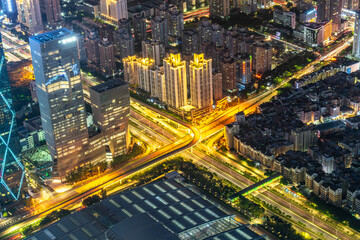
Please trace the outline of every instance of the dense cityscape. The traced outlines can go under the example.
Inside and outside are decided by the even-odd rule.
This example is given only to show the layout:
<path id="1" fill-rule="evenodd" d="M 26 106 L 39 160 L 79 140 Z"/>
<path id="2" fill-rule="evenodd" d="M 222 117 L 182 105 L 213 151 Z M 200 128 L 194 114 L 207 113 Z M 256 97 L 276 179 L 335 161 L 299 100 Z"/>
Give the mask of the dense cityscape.
<path id="1" fill-rule="evenodd" d="M 360 0 L 137 0 L 1 0 L 0 61 L 0 239 L 70 240 L 279 240 L 360 240 Z"/>

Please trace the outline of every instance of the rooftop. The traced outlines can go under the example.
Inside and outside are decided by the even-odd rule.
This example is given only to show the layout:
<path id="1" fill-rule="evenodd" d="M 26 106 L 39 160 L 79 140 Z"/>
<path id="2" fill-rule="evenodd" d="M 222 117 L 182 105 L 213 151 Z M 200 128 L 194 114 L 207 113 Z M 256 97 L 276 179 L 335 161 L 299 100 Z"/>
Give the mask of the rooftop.
<path id="1" fill-rule="evenodd" d="M 72 34 L 73 32 L 66 28 L 62 28 L 60 29 L 59 29 L 41 34 L 30 37 L 30 39 L 31 39 L 39 43 L 43 43 L 52 41 L 56 39 L 62 38 L 65 36 Z"/>
<path id="2" fill-rule="evenodd" d="M 171 179 L 158 181 L 120 193 L 66 217 L 29 237 L 30 240 L 77 239 L 81 240 L 94 239 L 106 239 L 105 235 L 109 234 L 116 239 L 129 240 L 144 239 L 148 240 L 157 239 L 179 239 L 184 240 L 193 239 L 202 240 L 225 231 L 238 228 L 244 228 L 234 220 L 235 216 L 227 214 L 202 197 L 202 196 L 186 187 L 180 182 Z M 127 229 L 126 233 L 120 229 Z M 153 238 L 158 235 L 161 238 Z M 247 238 L 250 240 L 255 238 Z"/>
<path id="3" fill-rule="evenodd" d="M 91 87 L 91 89 L 98 93 L 101 93 L 108 90 L 113 89 L 120 86 L 126 85 L 128 83 L 119 80 L 113 79 L 114 80 L 110 80 L 104 83 L 99 84 L 95 86 Z"/>

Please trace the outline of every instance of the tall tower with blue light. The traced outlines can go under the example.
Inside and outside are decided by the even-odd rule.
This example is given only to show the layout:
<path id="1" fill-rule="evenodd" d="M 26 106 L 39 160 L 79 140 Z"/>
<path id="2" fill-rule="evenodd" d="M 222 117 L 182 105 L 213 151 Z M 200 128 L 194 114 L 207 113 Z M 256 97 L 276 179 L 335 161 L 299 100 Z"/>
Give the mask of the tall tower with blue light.
<path id="1" fill-rule="evenodd" d="M 0 78 L 0 91 L 10 106 L 12 105 L 12 99 L 10 89 L 10 84 L 7 70 L 6 65 L 6 61 L 4 52 L 2 44 L 2 39 L 0 34 L 0 69 L 1 73 Z M 11 114 L 5 102 L 1 100 L 0 107 L 0 135 L 7 134 L 7 131 L 9 131 L 9 127 L 11 123 Z"/>
<path id="2" fill-rule="evenodd" d="M 80 62 L 78 52 L 78 42 L 77 35 L 68 29 L 63 28 L 30 37 L 29 39 L 36 83 L 37 87 L 37 93 L 40 109 L 43 130 L 48 148 L 53 160 L 53 178 L 58 177 L 64 181 L 68 172 L 86 162 L 85 155 L 85 147 L 88 143 L 88 133 L 86 121 L 86 116 L 82 85 L 80 77 Z"/>
<path id="3" fill-rule="evenodd" d="M 2 7 L 3 11 L 6 16 L 11 22 L 15 22 L 17 17 L 17 11 L 16 0 L 1 0 Z"/>
<path id="4" fill-rule="evenodd" d="M 16 143 L 17 139 L 16 133 L 14 133 L 14 129 L 16 126 L 15 114 L 12 108 L 12 103 L 9 79 L 6 67 L 6 61 L 2 44 L 1 35 L 0 36 L 0 167 L 0 204 L 3 205 L 19 198 L 24 177 L 25 170 L 23 165 L 17 157 L 14 148 L 13 148 Z"/>

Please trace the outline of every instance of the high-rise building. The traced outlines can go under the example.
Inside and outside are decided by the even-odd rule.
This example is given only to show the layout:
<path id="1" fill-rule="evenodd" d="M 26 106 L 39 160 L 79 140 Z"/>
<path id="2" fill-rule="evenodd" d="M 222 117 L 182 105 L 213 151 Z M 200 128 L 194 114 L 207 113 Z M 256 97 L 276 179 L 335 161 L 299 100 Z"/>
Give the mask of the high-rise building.
<path id="1" fill-rule="evenodd" d="M 213 105 L 213 93 L 212 70 L 212 59 L 204 59 L 204 54 L 194 54 L 194 60 L 190 62 L 189 69 L 190 83 L 190 87 L 191 105 L 199 109 Z"/>
<path id="2" fill-rule="evenodd" d="M 14 22 L 16 21 L 17 11 L 17 7 L 16 0 L 1 0 L 2 9 L 7 18 L 12 22 Z"/>
<path id="3" fill-rule="evenodd" d="M 167 20 L 164 18 L 157 16 L 151 20 L 151 26 L 152 32 L 151 30 L 152 36 L 152 40 L 160 42 L 165 44 L 166 46 L 168 43 L 168 37 Z"/>
<path id="4" fill-rule="evenodd" d="M 108 146 L 113 156 L 115 156 L 126 153 L 130 143 L 129 138 L 129 130 L 128 125 L 130 113 L 130 100 L 128 84 L 119 80 L 110 80 L 106 82 L 90 88 L 90 97 L 91 101 L 93 118 L 95 123 L 103 134 L 105 145 Z"/>
<path id="5" fill-rule="evenodd" d="M 222 99 L 223 93 L 222 88 L 223 90 L 222 81 L 222 73 L 219 71 L 215 72 L 213 74 L 212 80 L 213 78 L 213 95 L 214 101 L 218 101 L 218 100 Z"/>
<path id="6" fill-rule="evenodd" d="M 233 92 L 236 88 L 236 62 L 233 58 L 229 57 L 225 57 L 221 62 L 220 67 L 220 71 L 222 75 L 222 89 L 225 91 L 229 92 Z"/>
<path id="7" fill-rule="evenodd" d="M 3 103 L 0 107 L 1 112 L 0 113 L 0 135 L 4 135 L 3 134 L 8 132 L 11 123 L 11 119 L 12 117 L 10 109 L 7 107 L 6 102 L 8 102 L 10 107 L 12 105 L 12 101 L 10 85 L 6 64 L 6 60 L 3 48 L 2 39 L 0 33 L 0 85 L 0 91 L 5 100 L 1 102 Z"/>
<path id="8" fill-rule="evenodd" d="M 318 22 L 327 21 L 330 19 L 330 1 L 332 0 L 321 0 L 317 1 L 317 20 Z"/>
<path id="9" fill-rule="evenodd" d="M 60 0 L 45 0 L 45 10 L 46 14 L 47 24 L 50 24 L 58 22 L 62 20 L 60 2 Z"/>
<path id="10" fill-rule="evenodd" d="M 116 55 L 121 59 L 131 56 L 135 54 L 134 43 L 134 38 L 131 34 L 131 33 L 126 31 L 126 29 L 122 28 L 123 29 L 119 29 L 114 32 L 114 42 L 116 51 Z"/>
<path id="11" fill-rule="evenodd" d="M 163 60 L 165 56 L 165 48 L 163 44 L 159 42 L 155 41 L 146 40 L 142 42 L 142 57 L 145 58 L 149 58 L 154 60 L 154 64 L 157 66 L 161 66 L 163 64 Z"/>
<path id="12" fill-rule="evenodd" d="M 24 26 L 28 28 L 29 32 L 33 34 L 43 31 L 43 26 L 41 14 L 40 9 L 40 5 L 39 0 L 18 0 L 16 1 L 18 12 L 18 21 Z"/>
<path id="13" fill-rule="evenodd" d="M 359 0 L 343 0 L 343 8 L 349 9 L 352 10 L 358 10 L 359 6 Z"/>
<path id="14" fill-rule="evenodd" d="M 222 46 L 216 46 L 213 53 L 213 58 L 212 66 L 214 71 L 218 71 L 220 70 L 221 60 L 225 57 L 230 56 L 229 50 L 226 47 Z"/>
<path id="15" fill-rule="evenodd" d="M 296 23 L 296 13 L 289 11 L 274 10 L 273 15 L 274 23 L 287 27 L 289 27 L 293 29 L 295 29 Z"/>
<path id="16" fill-rule="evenodd" d="M 340 32 L 342 31 L 341 26 L 341 15 L 343 4 L 342 5 L 343 0 L 330 0 L 330 9 L 331 7 L 330 15 L 330 19 L 332 22 L 332 31 L 335 32 Z"/>
<path id="17" fill-rule="evenodd" d="M 256 74 L 263 74 L 266 72 L 271 70 L 272 58 L 272 48 L 270 44 L 264 41 L 258 41 L 252 45 L 253 51 L 254 62 L 253 63 L 253 67 Z"/>
<path id="18" fill-rule="evenodd" d="M 88 68 L 91 70 L 98 70 L 99 60 L 99 44 L 100 40 L 95 32 L 91 32 L 89 35 L 89 37 L 84 41 L 85 49 L 86 49 L 87 61 Z"/>
<path id="19" fill-rule="evenodd" d="M 187 105 L 187 92 L 186 69 L 186 62 L 181 60 L 180 54 L 170 54 L 170 56 L 163 60 L 165 81 L 165 91 L 166 97 L 165 101 L 167 105 L 173 108 L 178 109 L 186 105 Z"/>
<path id="20" fill-rule="evenodd" d="M 121 18 L 123 19 L 119 19 L 118 22 L 118 29 L 120 30 L 124 29 L 126 32 L 131 33 L 131 20 L 127 18 Z"/>
<path id="21" fill-rule="evenodd" d="M 355 17 L 354 35 L 353 45 L 352 54 L 355 58 L 360 59 L 360 12 L 358 11 L 357 10 Z"/>
<path id="22" fill-rule="evenodd" d="M 205 57 L 206 58 L 210 59 L 214 59 L 214 56 L 216 47 L 214 43 L 210 41 L 204 41 L 200 46 L 200 50 L 198 50 L 202 53 L 204 53 Z"/>
<path id="23" fill-rule="evenodd" d="M 341 31 L 341 12 L 343 5 L 343 1 L 341 0 L 320 0 L 318 1 L 317 2 L 317 22 L 321 22 L 328 21 L 328 22 L 332 21 L 332 33 Z"/>
<path id="24" fill-rule="evenodd" d="M 164 3 L 163 4 L 159 4 L 161 5 L 157 8 L 155 8 L 155 16 L 166 17 L 166 13 L 168 9 L 168 4 Z"/>
<path id="25" fill-rule="evenodd" d="M 80 78 L 80 66 L 78 52 L 78 43 L 76 34 L 65 28 L 29 37 L 30 45 L 37 88 L 37 95 L 39 100 L 42 125 L 47 145 L 54 163 L 53 174 L 63 180 L 66 176 L 67 172 L 85 163 L 84 148 L 88 142 L 88 133 L 86 121 L 86 116 L 81 79 Z"/>
<path id="26" fill-rule="evenodd" d="M 139 88 L 145 91 L 150 93 L 151 89 L 150 84 L 150 69 L 154 68 L 154 61 L 153 59 L 145 58 L 140 58 L 142 59 L 138 59 L 138 66 L 137 68 L 138 72 L 138 76 Z"/>
<path id="27" fill-rule="evenodd" d="M 133 56 L 129 56 L 123 59 L 124 73 L 124 80 L 132 86 L 138 86 L 139 82 L 138 81 L 138 75 L 137 77 L 138 72 L 137 68 L 138 64 L 138 60 L 135 55 Z"/>
<path id="28" fill-rule="evenodd" d="M 198 32 L 194 30 L 190 29 L 188 30 L 184 30 L 182 34 L 182 53 L 185 55 L 191 56 L 192 54 L 200 52 L 199 51 L 200 45 L 200 41 Z"/>
<path id="29" fill-rule="evenodd" d="M 212 24 L 211 27 L 211 42 L 212 42 L 217 46 L 223 46 L 224 44 L 224 35 L 225 31 L 224 28 L 219 25 L 220 24 Z"/>
<path id="30" fill-rule="evenodd" d="M 128 18 L 127 0 L 101 0 L 100 3 L 100 7 L 101 17 L 107 20 L 112 21 L 116 23 L 119 19 Z"/>
<path id="31" fill-rule="evenodd" d="M 211 25 L 212 23 L 210 19 L 205 18 L 204 20 L 203 18 L 198 26 L 198 30 L 200 41 L 200 43 L 202 43 L 206 41 L 211 41 L 212 29 Z"/>
<path id="32" fill-rule="evenodd" d="M 210 0 L 209 6 L 210 16 L 210 17 L 221 18 L 228 18 L 226 17 L 230 16 L 230 0 Z"/>
<path id="33" fill-rule="evenodd" d="M 165 86 L 165 82 L 164 73 L 161 69 L 157 68 L 153 68 L 155 69 L 150 69 L 150 85 L 151 91 L 150 89 L 151 95 L 151 96 L 157 98 L 161 101 L 164 102 L 166 101 Z"/>
<path id="34" fill-rule="evenodd" d="M 0 161 L 1 173 L 0 180 L 0 204 L 3 206 L 8 203 L 19 198 L 25 173 L 24 166 L 16 156 L 18 144 L 17 134 L 13 132 L 16 127 L 15 113 L 12 109 L 12 101 L 10 89 L 10 85 L 2 42 L 1 35 L 0 36 Z"/>
<path id="35" fill-rule="evenodd" d="M 101 71 L 104 76 L 108 76 L 113 74 L 116 73 L 115 53 L 114 45 L 106 38 L 99 42 L 99 57 L 100 67 Z"/>
<path id="36" fill-rule="evenodd" d="M 252 56 L 250 55 L 238 55 L 237 57 L 236 55 L 237 66 L 236 64 L 237 70 L 237 82 L 243 84 L 243 85 L 247 85 L 251 83 L 252 77 Z"/>
<path id="37" fill-rule="evenodd" d="M 114 30 L 114 26 L 107 24 L 101 24 L 101 26 L 98 31 L 100 39 L 102 39 L 107 38 L 110 42 L 114 42 L 113 34 L 115 29 Z"/>
<path id="38" fill-rule="evenodd" d="M 134 31 L 135 42 L 139 43 L 138 44 L 145 40 L 147 38 L 146 25 L 146 18 L 140 14 L 135 14 L 132 19 Z"/>
<path id="39" fill-rule="evenodd" d="M 184 24 L 183 13 L 179 12 L 177 8 L 173 7 L 174 8 L 169 9 L 166 14 L 167 22 L 167 27 L 170 45 L 177 45 L 179 40 L 181 36 L 182 31 L 184 28 Z"/>

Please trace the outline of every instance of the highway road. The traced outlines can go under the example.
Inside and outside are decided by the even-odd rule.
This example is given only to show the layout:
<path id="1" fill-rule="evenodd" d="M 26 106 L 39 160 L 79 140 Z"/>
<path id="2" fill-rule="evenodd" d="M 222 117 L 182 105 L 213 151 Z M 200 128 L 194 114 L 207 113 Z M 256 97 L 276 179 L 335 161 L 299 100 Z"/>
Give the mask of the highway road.
<path id="1" fill-rule="evenodd" d="M 309 215 L 306 211 L 296 206 L 281 198 L 273 193 L 263 189 L 262 191 L 257 193 L 257 197 L 263 201 L 279 208 L 286 215 L 290 215 L 295 223 L 300 222 L 304 223 L 308 228 L 314 230 L 316 235 L 321 233 L 324 238 L 330 240 L 339 238 L 334 235 L 335 234 L 343 239 L 352 239 L 348 236 L 343 234 L 332 228 L 332 226 L 325 224 L 317 218 Z M 180 155 L 187 159 L 193 159 L 196 163 L 206 167 L 228 180 L 235 184 L 242 189 L 254 183 L 235 171 L 225 166 L 207 155 L 206 151 L 208 147 L 201 143 L 199 143 L 190 150 L 182 152 Z M 248 169 L 244 169 L 241 165 L 234 162 L 222 155 L 213 151 L 210 153 L 215 154 L 215 157 L 230 164 L 240 170 L 244 171 L 248 171 Z M 152 132 L 152 134 L 157 134 L 157 132 Z M 152 129 L 148 129 L 150 133 Z M 151 120 L 145 119 L 149 122 Z"/>
<path id="2" fill-rule="evenodd" d="M 142 170 L 175 154 L 181 153 L 195 145 L 199 140 L 204 139 L 223 128 L 224 124 L 232 122 L 234 114 L 240 111 L 252 111 L 262 102 L 266 101 L 272 96 L 276 95 L 276 90 L 281 87 L 293 78 L 298 78 L 312 71 L 313 66 L 323 59 L 325 60 L 337 55 L 343 49 L 349 45 L 348 41 L 330 53 L 316 60 L 303 69 L 298 72 L 278 86 L 270 89 L 250 99 L 246 102 L 230 108 L 226 111 L 203 122 L 199 129 L 195 128 L 191 124 L 183 122 L 172 116 L 168 115 L 167 117 L 172 120 L 189 128 L 192 133 L 153 152 L 148 155 L 133 162 L 115 171 L 109 172 L 103 175 L 99 178 L 95 180 L 89 180 L 77 185 L 72 189 L 63 193 L 56 194 L 49 200 L 44 202 L 40 205 L 36 206 L 32 212 L 25 213 L 26 219 L 19 224 L 15 224 L 11 227 L 6 226 L 2 226 L 0 230 L 0 237 L 33 221 L 55 210 L 77 201 L 99 190 L 111 182 L 118 181 L 127 176 Z M 319 222 L 316 225 L 330 232 L 329 226 L 325 223 Z M 150 107 L 149 108 L 162 116 L 164 113 L 154 108 Z M 337 234 L 343 239 L 350 239 L 348 238 L 343 238 L 342 233 Z M 248 181 L 248 179 L 242 179 L 242 181 Z M 286 208 L 286 202 L 282 208 Z M 223 171 L 233 171 L 229 169 Z M 138 102 L 136 99 L 131 100 Z M 279 200 L 278 204 L 282 202 Z"/>
<path id="3" fill-rule="evenodd" d="M 0 226 L 0 238 L 31 223 L 35 220 L 45 216 L 51 212 L 78 201 L 85 197 L 94 193 L 109 185 L 109 183 L 119 181 L 124 178 L 139 171 L 143 170 L 169 157 L 179 153 L 195 145 L 200 140 L 200 134 L 198 130 L 192 126 L 188 128 L 192 131 L 192 133 L 153 152 L 148 155 L 130 163 L 115 171 L 104 174 L 99 178 L 96 179 L 92 178 L 76 186 L 72 189 L 65 192 L 56 194 L 49 200 L 45 201 L 38 205 L 30 212 L 23 213 L 23 216 L 18 216 L 21 218 L 20 222 L 9 227 L 8 225 L 4 226 L 5 225 Z M 24 216 L 27 218 L 22 218 Z"/>

